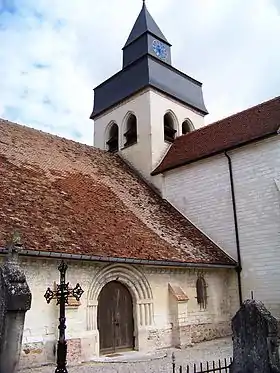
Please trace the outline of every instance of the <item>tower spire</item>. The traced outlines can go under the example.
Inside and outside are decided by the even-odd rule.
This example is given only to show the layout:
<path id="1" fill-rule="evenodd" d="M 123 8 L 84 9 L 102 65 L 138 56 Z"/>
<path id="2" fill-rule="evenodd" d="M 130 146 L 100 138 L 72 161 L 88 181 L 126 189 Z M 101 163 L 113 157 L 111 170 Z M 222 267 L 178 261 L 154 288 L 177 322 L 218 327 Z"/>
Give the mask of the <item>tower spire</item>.
<path id="1" fill-rule="evenodd" d="M 125 48 L 126 47 L 137 39 L 141 36 L 146 33 L 148 33 L 152 35 L 162 41 L 170 45 L 167 40 L 147 9 L 145 0 L 141 0 L 143 1 L 143 5 L 141 10 L 136 21 L 128 38 L 124 47 Z"/>
<path id="2" fill-rule="evenodd" d="M 113 107 L 118 111 L 118 106 L 124 100 L 135 95 L 141 90 L 150 87 L 188 106 L 193 108 L 203 115 L 207 113 L 204 103 L 202 91 L 200 83 L 178 71 L 172 66 L 171 55 L 171 45 L 167 40 L 147 9 L 147 1 L 142 0 L 142 7 L 135 22 L 123 49 L 123 63 L 122 70 L 106 81 L 94 89 L 94 108 L 90 119 L 95 119 Z M 141 4 L 141 0 L 137 1 Z"/>

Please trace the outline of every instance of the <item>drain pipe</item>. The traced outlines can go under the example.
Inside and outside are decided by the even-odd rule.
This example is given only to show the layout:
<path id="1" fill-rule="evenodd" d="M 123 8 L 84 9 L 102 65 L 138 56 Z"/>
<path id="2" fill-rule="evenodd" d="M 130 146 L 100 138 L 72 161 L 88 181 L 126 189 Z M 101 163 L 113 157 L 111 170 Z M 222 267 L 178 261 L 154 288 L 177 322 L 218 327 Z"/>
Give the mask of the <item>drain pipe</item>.
<path id="1" fill-rule="evenodd" d="M 230 157 L 226 151 L 225 153 L 224 153 L 228 160 L 229 171 L 231 188 L 231 193 L 233 209 L 234 220 L 235 232 L 237 255 L 238 265 L 236 269 L 237 273 L 238 283 L 239 301 L 241 306 L 243 301 L 242 296 L 241 274 L 242 269 L 241 262 L 240 243 L 239 236 L 238 223 L 237 214 L 236 203 L 234 185 L 233 178 L 232 165 L 232 161 Z"/>

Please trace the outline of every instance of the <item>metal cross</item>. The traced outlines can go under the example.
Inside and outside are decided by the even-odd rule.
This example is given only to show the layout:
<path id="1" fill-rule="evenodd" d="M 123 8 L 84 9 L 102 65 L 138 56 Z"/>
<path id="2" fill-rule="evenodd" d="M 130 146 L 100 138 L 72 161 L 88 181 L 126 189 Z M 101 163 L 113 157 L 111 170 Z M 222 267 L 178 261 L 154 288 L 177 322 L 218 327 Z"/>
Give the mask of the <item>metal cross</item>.
<path id="1" fill-rule="evenodd" d="M 66 366 L 67 348 L 67 343 L 65 337 L 66 322 L 65 311 L 65 304 L 68 304 L 68 297 L 71 296 L 75 297 L 76 300 L 79 301 L 84 291 L 78 282 L 73 289 L 69 289 L 69 281 L 67 284 L 65 281 L 66 273 L 68 266 L 63 260 L 59 265 L 58 269 L 60 273 L 60 284 L 56 286 L 58 290 L 52 291 L 49 286 L 44 296 L 48 304 L 53 299 L 57 299 L 57 305 L 60 304 L 59 327 L 58 325 L 59 333 L 59 337 L 57 349 L 57 367 L 54 373 L 68 373 Z"/>

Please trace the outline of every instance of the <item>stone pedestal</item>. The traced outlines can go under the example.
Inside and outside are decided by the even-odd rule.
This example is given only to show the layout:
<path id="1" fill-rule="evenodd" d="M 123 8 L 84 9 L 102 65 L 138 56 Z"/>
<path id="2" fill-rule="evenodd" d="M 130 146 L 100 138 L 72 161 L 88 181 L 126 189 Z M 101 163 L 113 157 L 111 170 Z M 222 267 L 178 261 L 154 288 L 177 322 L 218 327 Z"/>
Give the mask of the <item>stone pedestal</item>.
<path id="1" fill-rule="evenodd" d="M 182 289 L 182 288 L 177 285 L 171 285 L 169 282 L 168 286 L 169 292 L 169 306 L 171 318 L 172 332 L 172 346 L 179 348 L 183 348 L 191 344 L 191 327 L 188 320 L 188 301 L 189 299 Z"/>
<path id="2" fill-rule="evenodd" d="M 0 373 L 14 373 L 17 368 L 20 356 L 25 317 L 25 312 L 31 308 L 31 293 L 26 281 L 23 271 L 19 266 L 18 257 L 18 250 L 22 247 L 19 241 L 15 239 L 10 247 L 8 256 L 2 267 L 0 267 L 0 326 Z"/>

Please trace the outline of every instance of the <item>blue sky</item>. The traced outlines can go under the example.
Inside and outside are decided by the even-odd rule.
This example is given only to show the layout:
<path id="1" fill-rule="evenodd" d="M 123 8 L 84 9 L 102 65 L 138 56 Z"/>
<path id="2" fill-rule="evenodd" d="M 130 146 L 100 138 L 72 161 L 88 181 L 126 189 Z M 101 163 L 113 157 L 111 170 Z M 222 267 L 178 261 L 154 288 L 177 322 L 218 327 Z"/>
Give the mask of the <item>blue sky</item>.
<path id="1" fill-rule="evenodd" d="M 122 58 L 122 48 L 142 5 L 142 0 L 0 0 L 0 117 L 92 145 L 93 139 L 93 122 L 88 119 L 92 109 L 94 86 L 111 76 L 121 68 Z M 205 118 L 208 123 L 271 98 L 280 94 L 280 50 L 279 46 L 280 24 L 280 0 L 145 0 L 149 10 L 167 38 L 172 44 L 172 60 L 175 67 L 203 82 L 203 88 L 206 105 L 210 114 Z"/>

